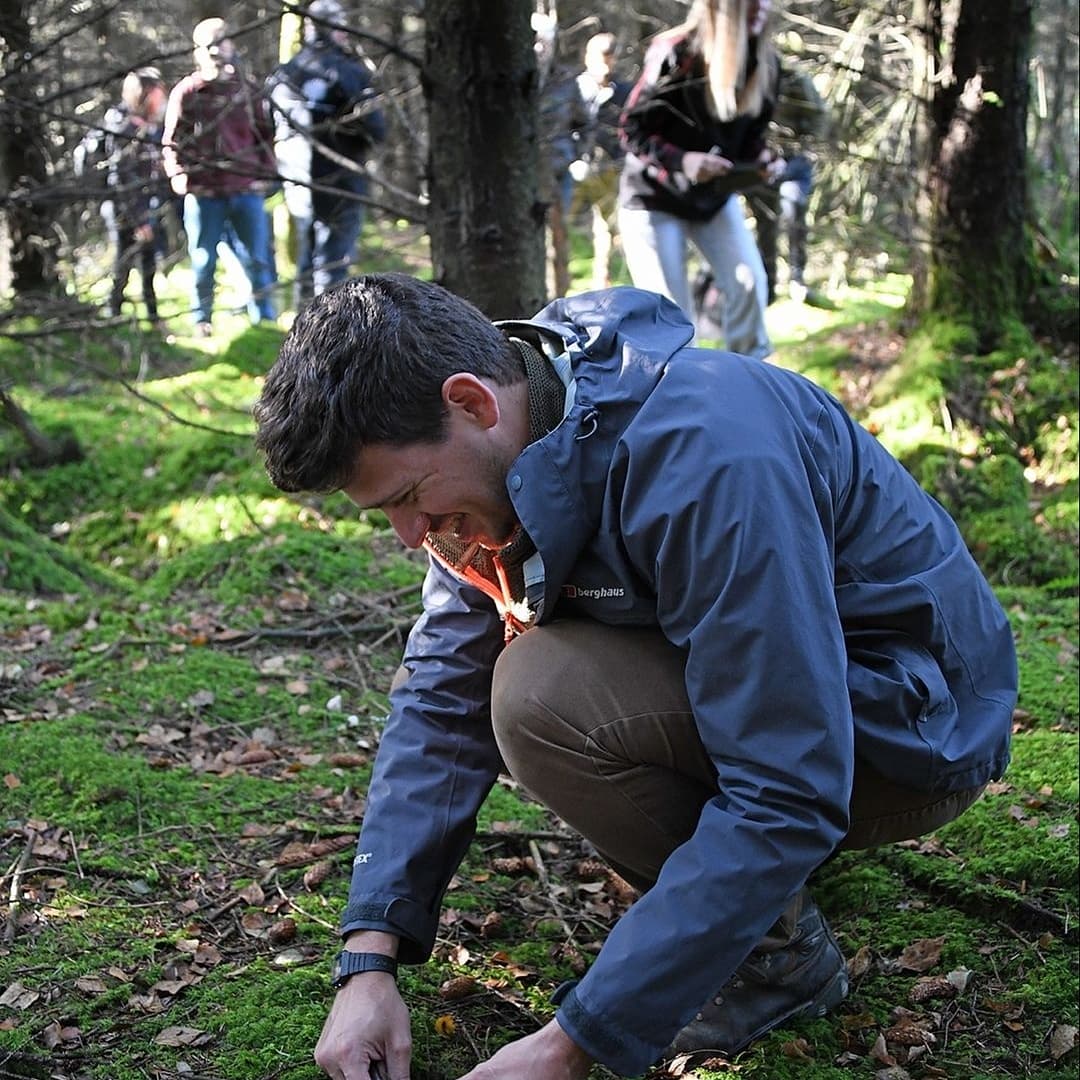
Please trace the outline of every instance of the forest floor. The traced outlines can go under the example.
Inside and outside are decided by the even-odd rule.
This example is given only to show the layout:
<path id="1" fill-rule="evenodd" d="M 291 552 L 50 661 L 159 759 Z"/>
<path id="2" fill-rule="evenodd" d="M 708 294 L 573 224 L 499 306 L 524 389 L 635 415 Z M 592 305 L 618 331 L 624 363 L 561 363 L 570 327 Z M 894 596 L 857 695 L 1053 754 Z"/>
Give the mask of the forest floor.
<path id="1" fill-rule="evenodd" d="M 135 330 L 0 342 L 0 366 L 42 427 L 75 431 L 86 457 L 42 471 L 17 464 L 17 442 L 0 433 L 0 511 L 34 535 L 0 531 L 0 842 L 0 1076 L 72 1080 L 317 1080 L 310 1054 L 331 999 L 327 976 L 390 678 L 417 608 L 422 562 L 401 549 L 379 514 L 357 514 L 340 496 L 289 500 L 269 488 L 251 448 L 249 411 L 281 333 L 236 322 L 211 342 L 146 337 Z M 780 1080 L 969 1080 L 1077 1075 L 1078 897 L 1078 619 L 1076 579 L 1034 583 L 993 578 L 1014 626 L 1022 673 L 1011 769 L 963 817 L 920 841 L 834 858 L 811 882 L 849 961 L 851 995 L 834 1014 L 777 1031 L 735 1059 L 665 1063 L 648 1076 Z M 402 972 L 400 984 L 413 1013 L 414 1080 L 455 1080 L 500 1045 L 548 1020 L 553 988 L 583 971 L 635 894 L 575 836 L 504 777 L 483 807 L 477 838 L 447 892 L 433 961 Z M 768 312 L 780 363 L 808 372 L 890 439 L 876 390 L 903 353 L 901 278 L 866 282 L 819 308 L 781 300 Z M 1076 487 L 1075 453 L 1055 482 Z"/>

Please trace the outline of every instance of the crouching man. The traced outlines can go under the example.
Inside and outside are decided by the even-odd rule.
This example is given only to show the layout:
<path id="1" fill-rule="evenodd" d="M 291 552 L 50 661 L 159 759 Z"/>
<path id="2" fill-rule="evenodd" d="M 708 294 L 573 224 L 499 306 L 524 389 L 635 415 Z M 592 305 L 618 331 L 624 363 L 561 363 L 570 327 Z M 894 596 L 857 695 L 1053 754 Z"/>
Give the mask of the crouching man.
<path id="1" fill-rule="evenodd" d="M 737 1051 L 778 1025 L 835 1007 L 848 990 L 844 959 L 806 881 L 835 851 L 897 842 L 935 829 L 964 811 L 1007 764 L 1017 671 L 1009 624 L 950 518 L 833 398 L 799 375 L 738 355 L 690 347 L 694 329 L 673 303 L 626 287 L 558 300 L 531 320 L 496 324 L 441 287 L 393 273 L 354 278 L 314 299 L 289 332 L 256 407 L 257 441 L 273 482 L 286 491 L 344 491 L 357 506 L 381 508 L 405 545 L 429 552 L 423 613 L 410 635 L 372 776 L 334 982 L 339 990 L 315 1054 L 331 1077 L 409 1076 L 409 1017 L 395 984 L 396 963 L 423 963 L 433 947 L 442 895 L 473 834 L 477 810 L 504 766 L 642 891 L 550 1023 L 469 1071 L 467 1080 L 582 1080 L 596 1061 L 626 1076 L 640 1073 L 667 1051 Z"/>

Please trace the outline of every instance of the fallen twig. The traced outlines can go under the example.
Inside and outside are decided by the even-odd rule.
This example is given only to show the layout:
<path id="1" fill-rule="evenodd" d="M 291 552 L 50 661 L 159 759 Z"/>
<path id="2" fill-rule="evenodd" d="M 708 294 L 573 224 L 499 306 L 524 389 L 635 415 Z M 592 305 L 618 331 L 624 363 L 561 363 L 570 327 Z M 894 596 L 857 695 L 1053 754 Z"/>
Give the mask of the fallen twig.
<path id="1" fill-rule="evenodd" d="M 19 907 L 19 895 L 21 878 L 31 858 L 35 836 L 28 827 L 25 831 L 26 840 L 23 850 L 13 872 L 9 895 L 9 908 L 8 917 L 3 936 L 4 943 L 9 944 L 14 940 L 16 929 L 16 923 Z"/>

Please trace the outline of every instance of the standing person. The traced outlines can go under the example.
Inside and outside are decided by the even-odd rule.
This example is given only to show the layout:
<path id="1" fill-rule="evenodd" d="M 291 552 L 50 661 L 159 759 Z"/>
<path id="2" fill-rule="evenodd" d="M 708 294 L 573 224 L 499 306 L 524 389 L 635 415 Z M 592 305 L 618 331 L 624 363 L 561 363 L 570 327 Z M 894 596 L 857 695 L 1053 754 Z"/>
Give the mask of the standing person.
<path id="1" fill-rule="evenodd" d="M 375 145 L 385 137 L 385 120 L 377 105 L 368 65 L 352 51 L 343 6 L 336 0 L 312 0 L 304 20 L 304 45 L 297 55 L 277 69 L 268 82 L 277 128 L 276 151 L 281 175 L 285 182 L 285 199 L 298 236 L 297 278 L 294 293 L 296 309 L 347 276 L 361 230 L 367 181 L 365 163 Z"/>
<path id="2" fill-rule="evenodd" d="M 745 357 L 690 347 L 694 327 L 667 298 L 627 287 L 555 301 L 532 320 L 492 325 L 478 310 L 434 284 L 391 273 L 352 279 L 312 302 L 288 333 L 256 407 L 257 441 L 273 482 L 287 491 L 343 491 L 357 506 L 381 508 L 405 545 L 429 551 L 423 610 L 406 646 L 371 779 L 333 982 L 339 990 L 315 1054 L 330 1076 L 366 1077 L 378 1060 L 392 1078 L 409 1076 L 409 1018 L 394 981 L 397 963 L 423 963 L 433 949 L 442 896 L 474 833 L 477 812 L 503 765 L 642 891 L 546 1027 L 501 1049 L 466 1080 L 583 1080 L 595 1060 L 624 1075 L 640 1074 L 667 1049 L 735 1051 L 800 1015 L 821 1015 L 846 995 L 847 967 L 806 880 L 833 852 L 915 838 L 958 816 L 1007 765 L 1017 669 L 1009 623 L 950 517 L 836 400 L 798 374 Z"/>
<path id="3" fill-rule="evenodd" d="M 176 84 L 168 99 L 163 142 L 165 166 L 175 192 L 184 196 L 184 223 L 194 275 L 194 318 L 197 336 L 211 336 L 217 249 L 228 221 L 248 256 L 251 297 L 248 308 L 252 323 L 274 319 L 272 239 L 264 198 L 277 172 L 273 148 L 273 127 L 266 102 L 257 84 L 241 73 L 239 59 L 225 19 L 211 17 L 198 23 L 193 32 L 195 71 Z"/>
<path id="4" fill-rule="evenodd" d="M 112 285 L 107 310 L 111 318 L 120 315 L 131 270 L 137 265 L 140 272 L 142 295 L 148 320 L 158 329 L 164 329 L 158 311 L 154 279 L 157 267 L 157 232 L 168 188 L 161 161 L 162 124 L 167 96 L 160 70 L 146 66 L 128 73 L 122 84 L 121 101 L 107 111 L 103 124 L 109 198 L 105 215 L 114 256 Z"/>
<path id="5" fill-rule="evenodd" d="M 610 263 L 617 221 L 617 196 L 619 175 L 624 153 L 619 138 L 619 118 L 633 84 L 614 78 L 617 51 L 615 34 L 602 32 L 592 36 L 587 43 L 584 56 L 584 70 L 577 76 L 577 85 L 589 119 L 583 137 L 578 160 L 571 164 L 571 172 L 576 181 L 575 200 L 584 200 L 590 207 L 593 247 L 593 289 L 601 289 L 610 286 Z"/>
<path id="6" fill-rule="evenodd" d="M 769 304 L 776 297 L 778 241 L 783 236 L 788 270 L 788 295 L 798 302 L 806 301 L 808 294 L 805 278 L 808 232 L 807 217 L 809 201 L 813 189 L 814 153 L 813 143 L 822 136 L 827 122 L 825 104 L 808 73 L 783 66 L 779 94 L 774 119 L 778 145 L 786 164 L 783 172 L 773 184 L 760 184 L 748 190 L 746 198 L 755 220 L 757 243 L 766 272 Z"/>
<path id="7" fill-rule="evenodd" d="M 541 144 L 541 172 L 539 185 L 541 197 L 547 205 L 549 252 L 548 292 L 556 296 L 566 295 L 570 288 L 570 247 L 569 222 L 574 190 L 574 178 L 570 168 L 579 158 L 582 136 L 589 123 L 589 117 L 574 71 L 559 59 L 558 29 L 555 16 L 535 11 L 531 21 L 540 85 L 539 120 Z"/>
<path id="8" fill-rule="evenodd" d="M 645 57 L 643 71 L 628 100 L 623 119 L 623 137 L 627 151 L 621 180 L 619 225 L 628 267 L 635 285 L 665 294 L 689 315 L 693 309 L 687 267 L 687 242 L 692 241 L 711 269 L 724 298 L 723 332 L 728 349 L 762 359 L 773 351 L 763 322 L 768 290 L 764 268 L 736 191 L 781 174 L 785 164 L 764 141 L 775 99 L 777 63 L 765 28 L 771 0 L 696 0 L 686 23 L 655 38 Z"/>

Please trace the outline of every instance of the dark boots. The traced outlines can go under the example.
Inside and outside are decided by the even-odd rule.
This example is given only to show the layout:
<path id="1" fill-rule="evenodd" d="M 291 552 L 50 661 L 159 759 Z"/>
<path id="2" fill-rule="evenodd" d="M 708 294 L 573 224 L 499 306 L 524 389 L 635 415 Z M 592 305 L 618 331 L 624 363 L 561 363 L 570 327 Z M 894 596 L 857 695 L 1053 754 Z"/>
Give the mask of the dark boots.
<path id="1" fill-rule="evenodd" d="M 798 1017 L 821 1017 L 847 997 L 848 978 L 845 960 L 819 909 L 804 891 L 762 942 L 674 1040 L 666 1055 L 709 1051 L 732 1056 L 774 1028 Z"/>

